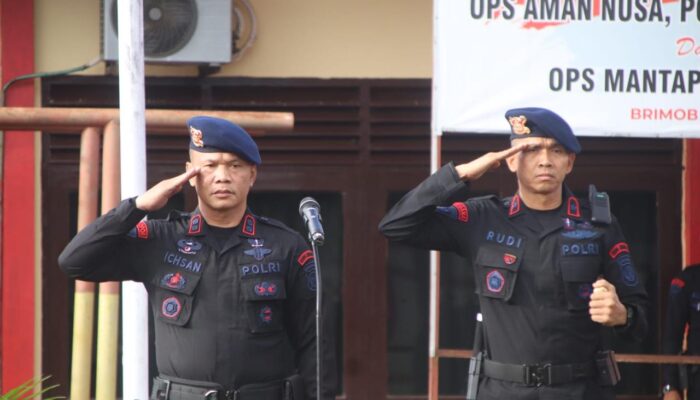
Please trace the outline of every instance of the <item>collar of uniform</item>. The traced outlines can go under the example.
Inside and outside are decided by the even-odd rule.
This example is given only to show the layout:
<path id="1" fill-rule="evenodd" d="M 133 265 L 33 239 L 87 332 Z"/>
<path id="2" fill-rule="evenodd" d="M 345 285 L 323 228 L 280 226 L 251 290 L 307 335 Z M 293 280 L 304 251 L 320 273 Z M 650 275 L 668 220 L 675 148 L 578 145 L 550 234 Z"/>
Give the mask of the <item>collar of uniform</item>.
<path id="1" fill-rule="evenodd" d="M 510 219 L 524 213 L 525 209 L 523 206 L 520 196 L 516 193 L 517 194 L 513 195 L 508 203 L 508 215 Z"/>
<path id="2" fill-rule="evenodd" d="M 198 208 L 191 213 L 189 221 L 187 235 L 190 236 L 202 236 L 204 233 L 204 219 L 201 214 Z"/>
<path id="3" fill-rule="evenodd" d="M 580 204 L 578 199 L 565 184 L 563 185 L 562 198 L 562 206 L 559 206 L 563 217 L 567 217 L 573 219 L 579 220 L 582 218 Z M 519 195 L 516 192 L 507 203 L 508 209 L 508 214 L 509 218 L 513 218 L 519 215 L 526 213 L 527 208 L 523 203 Z"/>
<path id="4" fill-rule="evenodd" d="M 257 226 L 256 219 L 249 209 L 247 210 L 243 217 L 240 224 L 238 225 L 239 229 L 239 235 L 247 237 L 254 237 L 257 230 Z M 204 234 L 204 230 L 205 222 L 198 208 L 193 211 L 190 217 L 187 234 L 190 236 L 200 236 Z"/>
<path id="5" fill-rule="evenodd" d="M 565 184 L 563 187 L 563 205 L 562 214 L 567 217 L 571 219 L 582 220 L 582 214 L 579 200 Z"/>
<path id="6" fill-rule="evenodd" d="M 251 210 L 247 210 L 243 217 L 239 225 L 240 231 L 240 235 L 246 237 L 253 237 L 256 235 L 257 227 L 257 222 L 255 216 L 249 211 Z"/>

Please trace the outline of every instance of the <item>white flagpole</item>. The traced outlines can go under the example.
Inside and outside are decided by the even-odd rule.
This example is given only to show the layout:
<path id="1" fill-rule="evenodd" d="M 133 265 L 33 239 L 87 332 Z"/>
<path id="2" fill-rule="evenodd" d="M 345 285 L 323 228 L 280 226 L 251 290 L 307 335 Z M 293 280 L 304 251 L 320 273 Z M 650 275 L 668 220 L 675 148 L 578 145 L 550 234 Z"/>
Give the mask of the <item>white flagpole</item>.
<path id="1" fill-rule="evenodd" d="M 439 396 L 439 333 L 440 311 L 439 307 L 440 287 L 440 254 L 436 251 L 431 251 L 429 259 L 430 272 L 429 319 L 429 355 L 428 400 L 437 400 Z M 434 0 L 433 5 L 433 69 L 432 92 L 432 110 L 430 144 L 430 174 L 434 173 L 439 169 L 441 162 L 441 133 L 439 99 L 437 94 L 436 77 L 439 72 L 438 56 L 439 50 L 438 41 L 440 6 L 440 0 Z"/>
<path id="2" fill-rule="evenodd" d="M 146 189 L 145 106 L 145 97 L 143 19 L 143 0 L 118 0 L 119 69 L 120 129 L 121 164 L 121 199 L 133 197 L 143 193 Z M 123 390 L 123 400 L 144 400 L 149 398 L 148 387 L 148 317 L 147 294 L 143 285 L 135 282 L 124 282 L 122 286 Z"/>

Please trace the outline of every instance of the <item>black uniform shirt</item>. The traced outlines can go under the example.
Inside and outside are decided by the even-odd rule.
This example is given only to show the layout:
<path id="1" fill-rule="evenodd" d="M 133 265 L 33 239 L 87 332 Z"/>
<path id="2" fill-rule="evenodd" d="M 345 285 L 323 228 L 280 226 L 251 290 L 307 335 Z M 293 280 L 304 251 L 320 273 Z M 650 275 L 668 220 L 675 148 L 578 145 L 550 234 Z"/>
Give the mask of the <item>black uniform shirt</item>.
<path id="1" fill-rule="evenodd" d="M 490 358 L 499 362 L 515 364 L 561 364 L 591 362 L 601 346 L 601 325 L 592 321 L 588 310 L 592 284 L 600 275 L 612 283 L 624 305 L 635 308 L 636 317 L 631 325 L 616 331 L 639 338 L 645 334 L 647 296 L 633 266 L 628 246 L 616 221 L 609 225 L 592 224 L 587 203 L 575 197 L 565 187 L 558 219 L 528 209 L 518 196 L 502 199 L 490 196 L 451 203 L 466 196 L 468 185 L 460 180 L 453 165 L 449 163 L 403 197 L 380 222 L 380 231 L 390 239 L 402 241 L 421 248 L 452 251 L 472 260 Z M 594 398 L 598 396 L 569 394 L 570 398 Z M 549 396 L 557 399 L 564 392 Z"/>
<path id="2" fill-rule="evenodd" d="M 662 348 L 664 354 L 677 354 L 681 353 L 686 324 L 688 325 L 687 349 L 690 355 L 700 355 L 700 265 L 686 267 L 677 277 L 672 280 L 669 292 L 667 312 L 666 326 Z M 666 364 L 664 368 L 665 383 L 676 389 L 680 388 L 678 369 L 676 365 Z"/>
<path id="3" fill-rule="evenodd" d="M 196 209 L 192 214 L 172 212 L 167 220 L 140 222 L 146 213 L 135 207 L 134 199 L 130 199 L 80 231 L 59 256 L 59 265 L 69 276 L 89 281 L 132 280 L 143 282 L 147 290 L 155 319 L 155 338 L 157 365 L 160 373 L 172 377 L 217 383 L 227 388 L 237 388 L 246 384 L 280 380 L 298 371 L 303 377 L 309 398 L 315 398 L 315 302 L 316 286 L 313 254 L 302 237 L 279 222 L 247 213 L 229 237 L 221 241 L 209 233 L 210 228 Z"/>

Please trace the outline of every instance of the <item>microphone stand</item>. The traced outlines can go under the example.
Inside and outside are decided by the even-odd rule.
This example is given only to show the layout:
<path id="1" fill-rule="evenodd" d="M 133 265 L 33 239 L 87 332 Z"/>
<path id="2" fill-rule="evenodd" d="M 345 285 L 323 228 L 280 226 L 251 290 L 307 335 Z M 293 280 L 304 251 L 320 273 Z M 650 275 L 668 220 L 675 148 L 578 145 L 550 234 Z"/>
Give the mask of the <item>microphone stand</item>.
<path id="1" fill-rule="evenodd" d="M 322 290 L 321 267 L 317 244 L 309 234 L 309 239 L 311 243 L 314 258 L 316 273 L 316 312 L 315 316 L 316 322 L 316 372 L 317 386 L 316 390 L 317 396 L 317 400 L 322 400 L 322 320 Z"/>

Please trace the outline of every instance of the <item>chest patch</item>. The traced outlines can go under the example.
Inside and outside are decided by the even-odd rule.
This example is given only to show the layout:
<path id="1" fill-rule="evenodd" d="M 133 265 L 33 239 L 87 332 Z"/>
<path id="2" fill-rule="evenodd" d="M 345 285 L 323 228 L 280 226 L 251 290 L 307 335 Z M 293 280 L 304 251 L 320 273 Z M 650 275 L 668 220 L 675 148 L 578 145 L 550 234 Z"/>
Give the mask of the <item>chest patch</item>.
<path id="1" fill-rule="evenodd" d="M 598 236 L 598 234 L 596 231 L 586 230 L 576 229 L 578 230 L 566 231 L 562 232 L 562 236 L 567 238 L 574 239 L 589 239 Z"/>
<path id="2" fill-rule="evenodd" d="M 244 251 L 244 254 L 251 256 L 256 260 L 261 261 L 263 260 L 265 256 L 266 256 L 272 252 L 272 250 L 264 247 L 264 243 L 263 239 L 255 238 L 251 238 L 253 239 L 248 239 L 248 242 L 252 248 Z"/>
<path id="3" fill-rule="evenodd" d="M 272 322 L 273 318 L 273 311 L 271 307 L 267 305 L 264 305 L 260 307 L 258 314 L 259 320 L 264 324 L 269 324 Z"/>
<path id="4" fill-rule="evenodd" d="M 278 291 L 278 287 L 276 283 L 267 281 L 263 281 L 255 284 L 254 289 L 256 295 L 262 297 L 271 297 L 276 295 Z"/>
<path id="5" fill-rule="evenodd" d="M 197 253 L 202 248 L 202 244 L 196 241 L 189 239 L 181 239 L 177 242 L 178 250 L 179 252 L 184 254 L 193 255 Z"/>
<path id="6" fill-rule="evenodd" d="M 589 299 L 591 294 L 592 294 L 593 288 L 592 284 L 588 283 L 581 283 L 578 288 L 577 295 L 582 299 Z"/>
<path id="7" fill-rule="evenodd" d="M 500 271 L 496 270 L 491 270 L 486 276 L 486 286 L 489 291 L 493 293 L 500 293 L 503 289 L 505 285 L 505 279 L 503 275 Z"/>
<path id="8" fill-rule="evenodd" d="M 202 263 L 198 261 L 190 259 L 180 254 L 168 251 L 166 251 L 163 257 L 163 261 L 168 264 L 184 269 L 188 271 L 199 273 L 202 267 Z"/>
<path id="9" fill-rule="evenodd" d="M 182 311 L 182 305 L 177 297 L 171 296 L 173 297 L 168 297 L 163 300 L 161 307 L 161 314 L 165 317 L 171 319 L 176 319 Z"/>
<path id="10" fill-rule="evenodd" d="M 494 242 L 500 244 L 510 247 L 516 248 L 520 248 L 522 244 L 522 238 L 517 236 L 513 235 L 506 234 L 489 230 L 486 235 L 486 241 Z"/>
<path id="11" fill-rule="evenodd" d="M 561 252 L 562 256 L 584 256 L 599 255 L 600 253 L 599 244 L 595 242 L 578 242 L 576 243 L 572 243 L 562 244 L 561 248 Z"/>
<path id="12" fill-rule="evenodd" d="M 174 273 L 169 273 L 163 276 L 161 280 L 161 285 L 174 289 L 178 289 L 179 290 L 184 289 L 187 283 L 187 279 L 183 275 L 178 272 Z"/>
<path id="13" fill-rule="evenodd" d="M 250 264 L 240 266 L 241 276 L 256 275 L 262 274 L 279 273 L 281 272 L 281 267 L 280 263 L 276 261 L 271 262 Z"/>

